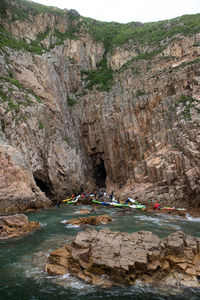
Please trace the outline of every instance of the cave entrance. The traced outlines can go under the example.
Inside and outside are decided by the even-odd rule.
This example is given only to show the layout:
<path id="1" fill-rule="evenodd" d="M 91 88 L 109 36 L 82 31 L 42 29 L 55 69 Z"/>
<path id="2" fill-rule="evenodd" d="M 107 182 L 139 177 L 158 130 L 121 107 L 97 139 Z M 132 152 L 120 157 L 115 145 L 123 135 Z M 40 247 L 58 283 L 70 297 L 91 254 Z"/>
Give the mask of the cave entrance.
<path id="1" fill-rule="evenodd" d="M 38 187 L 39 187 L 41 191 L 45 193 L 45 194 L 48 198 L 52 198 L 51 185 L 52 184 L 47 184 L 46 182 L 41 179 L 37 177 L 34 177 L 35 182 Z"/>
<path id="2" fill-rule="evenodd" d="M 104 164 L 104 162 L 101 158 L 98 160 L 98 164 L 95 165 L 94 170 L 94 177 L 96 185 L 100 188 L 102 187 L 106 187 L 105 180 L 106 182 L 106 176 L 107 176 Z"/>

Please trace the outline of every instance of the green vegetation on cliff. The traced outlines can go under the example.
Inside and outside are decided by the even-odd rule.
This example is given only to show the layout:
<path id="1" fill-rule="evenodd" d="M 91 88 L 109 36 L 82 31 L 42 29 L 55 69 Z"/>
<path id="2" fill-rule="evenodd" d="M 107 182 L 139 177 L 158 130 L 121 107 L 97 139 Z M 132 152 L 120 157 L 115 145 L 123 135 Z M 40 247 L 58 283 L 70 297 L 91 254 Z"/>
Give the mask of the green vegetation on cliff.
<path id="1" fill-rule="evenodd" d="M 76 103 L 76 100 L 68 96 L 67 98 L 67 102 L 69 107 L 73 107 Z"/>
<path id="2" fill-rule="evenodd" d="M 79 15 L 73 14 L 57 8 L 42 5 L 31 1 L 21 0 L 14 0 L 11 2 L 7 0 L 1 0 L 0 13 L 1 17 L 11 21 L 18 20 L 25 20 L 29 19 L 31 15 L 35 15 L 41 13 L 49 13 L 67 18 L 69 26 L 65 34 L 62 34 L 57 30 L 54 35 L 58 37 L 58 43 L 62 43 L 64 39 L 71 38 L 77 38 L 78 33 L 80 33 L 83 28 L 87 30 L 91 34 L 95 41 L 103 42 L 105 46 L 106 52 L 110 51 L 116 47 L 124 44 L 131 40 L 136 44 L 145 44 L 151 45 L 155 48 L 159 47 L 161 41 L 166 40 L 166 42 L 178 34 L 191 35 L 200 32 L 200 14 L 192 15 L 186 15 L 170 20 L 146 23 L 132 22 L 126 24 L 122 24 L 115 22 L 103 22 L 84 17 L 79 18 Z M 7 10 L 11 16 L 8 18 Z"/>
<path id="3" fill-rule="evenodd" d="M 6 113 L 10 111 L 14 111 L 16 114 L 21 113 L 21 107 L 25 107 L 32 106 L 34 103 L 31 98 L 31 95 L 34 96 L 35 100 L 39 103 L 43 102 L 42 101 L 40 97 L 30 89 L 26 89 L 16 78 L 4 77 L 0 76 L 0 102 L 5 103 L 7 106 Z M 20 98 L 15 97 L 15 94 L 16 88 L 22 92 L 22 98 L 18 99 Z M 6 88 L 5 83 L 8 83 Z"/>
<path id="4" fill-rule="evenodd" d="M 13 49 L 20 50 L 24 49 L 24 50 L 40 55 L 45 51 L 45 48 L 39 44 L 40 40 L 37 40 L 33 41 L 29 44 L 24 40 L 19 40 L 13 37 L 11 33 L 4 28 L 4 27 L 0 25 L 0 49 L 4 48 L 5 46 Z"/>
<path id="5" fill-rule="evenodd" d="M 166 39 L 170 39 L 178 34 L 182 34 L 188 36 L 192 35 L 196 33 L 200 32 L 200 13 L 195 15 L 186 15 L 167 21 L 163 21 L 147 23 L 141 24 L 143 23 L 134 22 L 123 24 L 118 23 L 114 22 L 106 22 L 96 21 L 92 19 L 84 18 L 84 24 L 88 27 L 91 34 L 96 41 L 100 41 L 104 43 L 107 50 L 111 50 L 115 47 L 120 46 L 126 43 L 131 39 L 136 44 L 146 44 L 154 46 L 159 47 L 160 42 Z"/>
<path id="6" fill-rule="evenodd" d="M 97 69 L 95 70 L 82 70 L 81 72 L 82 76 L 86 75 L 85 81 L 87 82 L 85 87 L 91 90 L 95 84 L 96 86 L 97 84 L 97 89 L 100 91 L 109 91 L 113 81 L 113 71 L 112 69 L 107 67 L 107 62 L 105 54 L 102 60 L 97 67 Z"/>
<path id="7" fill-rule="evenodd" d="M 22 0 L 15 0 L 11 2 L 10 0 L 1 0 L 0 13 L 2 17 L 7 19 L 8 17 L 7 12 L 5 11 L 9 10 L 11 14 L 12 18 L 11 21 L 18 20 L 24 20 L 29 19 L 30 15 L 35 15 L 41 13 L 50 13 L 54 14 L 63 15 L 64 11 L 61 9 L 56 8 L 49 6 L 47 6 L 30 1 Z"/>
<path id="8" fill-rule="evenodd" d="M 199 114 L 200 112 L 200 111 L 196 106 L 196 100 L 194 98 L 185 96 L 186 95 L 182 95 L 178 100 L 177 104 L 175 105 L 178 106 L 180 105 L 178 104 L 182 104 L 183 108 L 183 112 L 184 118 L 185 118 L 189 120 L 191 120 L 191 117 L 190 110 L 195 107 Z"/>
<path id="9" fill-rule="evenodd" d="M 108 91 L 113 83 L 113 71 L 107 65 L 107 54 L 112 51 L 117 47 L 124 46 L 129 52 L 134 45 L 134 50 L 138 55 L 130 60 L 121 67 L 120 72 L 130 67 L 132 63 L 142 60 L 149 60 L 163 51 L 163 50 L 174 38 L 178 39 L 179 35 L 189 36 L 194 34 L 200 32 L 200 14 L 192 15 L 187 15 L 170 20 L 147 23 L 131 22 L 126 24 L 122 24 L 115 22 L 103 22 L 84 17 L 80 17 L 75 11 L 67 11 L 52 7 L 45 6 L 31 1 L 21 0 L 1 0 L 0 13 L 2 19 L 6 20 L 8 24 L 16 20 L 26 21 L 26 27 L 28 20 L 32 25 L 34 21 L 33 16 L 42 13 L 46 13 L 54 16 L 55 25 L 54 29 L 50 24 L 45 28 L 44 32 L 39 32 L 35 40 L 31 41 L 25 37 L 20 39 L 12 35 L 8 30 L 9 26 L 3 27 L 4 22 L 0 23 L 0 49 L 5 49 L 6 46 L 17 50 L 24 50 L 36 54 L 41 55 L 45 52 L 50 51 L 54 46 L 64 44 L 65 39 L 78 39 L 82 35 L 86 36 L 89 32 L 95 42 L 103 42 L 105 49 L 104 56 L 96 70 L 82 70 L 82 76 L 85 81 L 87 89 L 92 89 L 96 84 L 96 88 L 101 91 Z M 58 24 L 62 20 L 66 20 L 66 31 L 60 32 Z M 49 36 L 49 44 L 48 49 L 45 47 L 43 41 Z"/>

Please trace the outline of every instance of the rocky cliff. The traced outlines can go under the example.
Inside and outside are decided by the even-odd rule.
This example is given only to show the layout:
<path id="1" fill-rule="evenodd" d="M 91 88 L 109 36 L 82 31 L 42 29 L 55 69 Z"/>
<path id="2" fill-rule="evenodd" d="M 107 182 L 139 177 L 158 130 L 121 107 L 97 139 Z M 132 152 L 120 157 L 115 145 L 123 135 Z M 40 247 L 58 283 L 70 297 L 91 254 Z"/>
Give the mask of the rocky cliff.
<path id="1" fill-rule="evenodd" d="M 0 199 L 2 212 L 22 210 L 33 207 L 44 207 L 49 205 L 48 198 L 61 198 L 73 192 L 77 193 L 85 189 L 91 190 L 96 186 L 106 186 L 108 191 L 112 189 L 120 196 L 126 195 L 137 196 L 141 199 L 159 199 L 164 202 L 181 202 L 199 206 L 200 160 L 199 144 L 200 138 L 199 124 L 200 120 L 200 15 L 184 16 L 170 21 L 144 24 L 138 23 L 121 24 L 101 22 L 79 16 L 77 12 L 48 7 L 22 0 L 4 1 L 1 8 L 0 73 L 0 130 L 1 150 Z"/>

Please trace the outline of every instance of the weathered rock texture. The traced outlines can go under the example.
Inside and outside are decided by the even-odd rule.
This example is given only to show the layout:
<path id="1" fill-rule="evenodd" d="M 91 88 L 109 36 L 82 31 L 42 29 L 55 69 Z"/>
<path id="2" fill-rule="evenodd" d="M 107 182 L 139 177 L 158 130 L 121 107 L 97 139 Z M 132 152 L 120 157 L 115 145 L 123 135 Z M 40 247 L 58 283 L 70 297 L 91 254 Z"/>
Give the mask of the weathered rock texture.
<path id="1" fill-rule="evenodd" d="M 17 215 L 8 216 L 4 216 L 0 217 L 0 241 L 3 241 L 12 238 L 20 237 L 29 233 L 33 231 L 34 230 L 38 229 L 42 226 L 38 223 L 40 222 L 30 221 L 29 223 L 27 216 L 26 216 L 22 214 L 15 214 Z"/>
<path id="2" fill-rule="evenodd" d="M 199 128 L 200 124 L 199 105 L 200 93 L 198 81 L 200 64 L 193 65 L 178 69 L 169 67 L 174 62 L 165 60 L 161 54 L 150 62 L 142 61 L 133 64 L 133 68 L 140 68 L 140 74 L 133 74 L 131 68 L 116 76 L 115 85 L 110 93 L 104 94 L 96 91 L 85 96 L 76 109 L 82 112 L 80 121 L 81 125 L 81 134 L 84 145 L 96 166 L 104 164 L 106 172 L 106 186 L 122 193 L 127 191 L 131 194 L 136 195 L 141 199 L 155 199 L 156 195 L 161 201 L 169 203 L 192 200 L 199 205 L 199 180 L 200 176 L 199 165 Z M 179 58 L 180 52 L 178 47 L 176 63 L 182 62 L 182 58 L 189 59 L 193 58 L 193 48 L 188 46 L 191 53 Z M 195 98 L 194 102 L 181 103 L 180 98 L 184 93 Z M 179 44 L 180 48 L 187 48 L 188 41 L 184 38 Z M 186 115 L 189 110 L 191 115 Z"/>
<path id="3" fill-rule="evenodd" d="M 15 212 L 28 209 L 35 209 L 48 207 L 51 201 L 41 191 L 35 183 L 32 174 L 28 165 L 24 160 L 22 153 L 15 148 L 6 144 L 1 143 L 0 146 L 0 164 L 1 168 L 0 173 L 0 202 L 1 212 L 7 213 L 8 212 Z"/>
<path id="4" fill-rule="evenodd" d="M 62 275 L 69 272 L 89 283 L 106 286 L 122 284 L 130 285 L 135 284 L 139 281 L 143 283 L 152 283 L 158 285 L 167 284 L 165 285 L 190 286 L 200 287 L 198 277 L 200 274 L 200 239 L 189 236 L 180 231 L 172 234 L 162 240 L 150 232 L 143 231 L 130 234 L 117 232 L 112 232 L 109 228 L 98 232 L 94 230 L 87 230 L 84 232 L 79 232 L 71 243 L 62 247 L 52 252 L 49 257 L 46 266 L 47 272 L 52 275 Z"/>
<path id="5" fill-rule="evenodd" d="M 67 10 L 61 12 L 57 9 L 28 10 L 24 2 L 3 0 L 4 6 L 0 23 L 7 31 L 1 29 L 2 41 L 0 55 L 0 139 L 5 145 L 9 145 L 21 153 L 23 164 L 28 163 L 28 172 L 35 182 L 27 185 L 29 191 L 35 183 L 49 198 L 63 198 L 71 193 L 78 193 L 84 190 L 92 190 L 98 186 L 106 186 L 108 192 L 112 190 L 120 196 L 127 195 L 134 197 L 138 196 L 139 200 L 159 198 L 163 202 L 175 205 L 191 204 L 197 207 L 200 203 L 200 154 L 199 150 L 200 132 L 200 65 L 199 61 L 200 51 L 200 32 L 186 37 L 181 32 L 182 24 L 177 23 L 178 35 L 170 36 L 155 44 L 146 44 L 131 38 L 121 46 L 108 49 L 108 40 L 93 37 L 87 21 L 80 17 L 72 18 Z M 113 84 L 110 90 L 101 91 L 101 85 L 98 81 L 91 86 L 90 81 L 94 80 L 98 69 L 100 73 L 100 81 L 109 69 L 113 76 Z M 15 197 L 13 188 L 9 195 L 1 198 L 5 202 Z M 169 22 L 161 24 L 166 31 L 176 25 Z M 40 203 L 45 196 L 41 193 L 34 196 Z M 0 182 L 5 188 L 8 180 Z M 95 20 L 91 22 L 95 26 L 100 26 Z M 15 203 L 19 206 L 17 197 Z M 23 9 L 26 13 L 21 15 Z"/>
<path id="6" fill-rule="evenodd" d="M 71 224 L 80 226 L 87 225 L 92 225 L 94 226 L 102 224 L 106 224 L 112 221 L 112 218 L 110 216 L 106 215 L 97 215 L 99 216 L 82 217 L 74 219 L 69 220 L 65 223 L 67 224 Z"/>

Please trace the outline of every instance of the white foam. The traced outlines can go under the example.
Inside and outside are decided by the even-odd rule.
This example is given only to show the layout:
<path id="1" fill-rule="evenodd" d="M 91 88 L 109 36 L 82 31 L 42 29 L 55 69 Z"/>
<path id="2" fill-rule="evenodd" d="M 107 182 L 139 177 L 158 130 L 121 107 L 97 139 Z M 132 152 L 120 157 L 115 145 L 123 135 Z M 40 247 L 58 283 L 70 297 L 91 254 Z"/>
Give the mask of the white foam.
<path id="1" fill-rule="evenodd" d="M 63 223 L 61 224 L 65 224 L 68 220 L 64 220 L 60 222 Z"/>
<path id="2" fill-rule="evenodd" d="M 168 222 L 169 221 L 165 220 L 159 218 L 147 216 L 143 215 L 144 216 L 135 216 L 135 218 L 138 218 L 142 221 L 146 221 L 155 223 L 159 225 L 160 226 L 162 226 L 164 221 L 164 223 Z"/>
<path id="3" fill-rule="evenodd" d="M 47 226 L 47 223 L 40 222 L 41 225 L 43 226 Z"/>
<path id="4" fill-rule="evenodd" d="M 70 274 L 68 273 L 65 274 L 61 276 L 59 276 L 63 279 L 69 278 Z"/>
<path id="5" fill-rule="evenodd" d="M 186 218 L 188 221 L 195 222 L 200 222 L 200 217 L 195 218 L 191 216 L 188 214 L 186 214 Z"/>
<path id="6" fill-rule="evenodd" d="M 67 224 L 66 227 L 69 228 L 77 228 L 81 226 L 79 225 Z"/>

